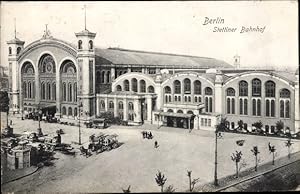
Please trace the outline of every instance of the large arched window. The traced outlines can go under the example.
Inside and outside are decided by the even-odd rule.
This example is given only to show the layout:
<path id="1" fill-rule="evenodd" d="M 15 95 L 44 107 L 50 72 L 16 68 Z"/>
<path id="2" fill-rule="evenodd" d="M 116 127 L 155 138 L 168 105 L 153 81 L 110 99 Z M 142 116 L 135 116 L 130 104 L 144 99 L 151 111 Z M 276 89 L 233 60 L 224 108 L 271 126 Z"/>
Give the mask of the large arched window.
<path id="1" fill-rule="evenodd" d="M 210 87 L 206 87 L 205 90 L 205 95 L 212 95 L 213 93 L 211 88 Z"/>
<path id="2" fill-rule="evenodd" d="M 137 92 L 137 79 L 135 78 L 134 77 L 131 81 L 131 88 L 133 92 Z"/>
<path id="3" fill-rule="evenodd" d="M 191 83 L 190 79 L 186 78 L 184 80 L 184 93 L 189 94 L 191 93 Z"/>
<path id="4" fill-rule="evenodd" d="M 105 71 L 102 71 L 101 74 L 101 83 L 105 83 Z"/>
<path id="5" fill-rule="evenodd" d="M 256 78 L 252 80 L 252 96 L 259 97 L 261 96 L 261 81 L 258 79 Z"/>
<path id="6" fill-rule="evenodd" d="M 280 92 L 280 117 L 283 118 L 290 118 L 290 92 L 289 90 L 284 88 Z"/>
<path id="7" fill-rule="evenodd" d="M 93 41 L 91 39 L 89 42 L 89 49 L 92 50 L 93 48 Z"/>
<path id="8" fill-rule="evenodd" d="M 265 84 L 265 93 L 266 97 L 275 97 L 275 83 L 272 81 L 267 81 Z"/>
<path id="9" fill-rule="evenodd" d="M 174 86 L 174 93 L 177 94 L 181 94 L 181 84 L 179 80 L 175 80 L 173 84 Z"/>
<path id="10" fill-rule="evenodd" d="M 182 110 L 178 110 L 177 113 L 183 113 L 183 111 Z"/>
<path id="11" fill-rule="evenodd" d="M 286 118 L 290 118 L 290 101 L 287 100 L 285 103 L 285 116 Z"/>
<path id="12" fill-rule="evenodd" d="M 198 80 L 197 79 L 194 83 L 194 94 L 199 94 L 200 96 L 201 92 L 201 82 Z"/>
<path id="13" fill-rule="evenodd" d="M 227 96 L 235 96 L 235 90 L 232 88 L 228 88 L 226 91 Z"/>
<path id="14" fill-rule="evenodd" d="M 248 83 L 247 82 L 243 80 L 244 81 L 240 81 L 239 84 L 239 96 L 248 96 Z"/>
<path id="15" fill-rule="evenodd" d="M 154 87 L 153 86 L 149 86 L 148 89 L 148 93 L 154 93 Z"/>
<path id="16" fill-rule="evenodd" d="M 73 86 L 74 94 L 74 101 L 77 102 L 77 83 L 74 83 L 74 88 Z"/>
<path id="17" fill-rule="evenodd" d="M 128 105 L 128 109 L 130 110 L 134 110 L 134 106 L 132 102 L 129 102 Z"/>
<path id="18" fill-rule="evenodd" d="M 128 80 L 124 80 L 123 85 L 124 83 L 124 91 L 129 91 L 129 81 Z"/>
<path id="19" fill-rule="evenodd" d="M 140 87 L 140 91 L 141 93 L 145 93 L 146 91 L 146 82 L 144 80 L 140 80 L 140 84 L 139 82 Z"/>
<path id="20" fill-rule="evenodd" d="M 78 49 L 82 49 L 82 40 L 79 40 L 78 43 Z"/>
<path id="21" fill-rule="evenodd" d="M 171 92 L 171 88 L 168 86 L 167 85 L 164 89 L 164 91 L 166 94 L 170 94 Z"/>

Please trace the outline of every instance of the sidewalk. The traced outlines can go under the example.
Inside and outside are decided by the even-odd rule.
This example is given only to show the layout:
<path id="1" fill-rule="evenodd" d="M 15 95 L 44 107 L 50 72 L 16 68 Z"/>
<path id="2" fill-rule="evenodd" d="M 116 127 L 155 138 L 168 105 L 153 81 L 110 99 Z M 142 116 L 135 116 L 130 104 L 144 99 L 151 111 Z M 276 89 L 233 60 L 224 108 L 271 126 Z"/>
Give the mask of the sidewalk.
<path id="1" fill-rule="evenodd" d="M 3 183 L 1 184 L 3 184 L 17 180 L 30 175 L 36 172 L 39 168 L 40 167 L 32 166 L 27 168 L 22 169 L 12 170 L 7 170 L 4 172 L 3 173 L 2 179 Z"/>
<path id="2" fill-rule="evenodd" d="M 296 153 L 291 154 L 291 158 L 289 160 L 288 157 L 282 157 L 275 160 L 275 165 L 272 165 L 272 162 L 268 162 L 258 166 L 258 170 L 259 171 L 255 172 L 253 167 L 240 172 L 239 177 L 239 179 L 235 178 L 235 174 L 225 177 L 221 178 L 218 180 L 219 186 L 214 186 L 213 182 L 207 183 L 206 184 L 195 187 L 194 191 L 201 192 L 217 192 L 226 190 L 229 188 L 239 184 L 242 182 L 248 181 L 255 178 L 267 173 L 271 172 L 281 167 L 295 162 L 300 160 L 300 152 L 296 152 Z"/>

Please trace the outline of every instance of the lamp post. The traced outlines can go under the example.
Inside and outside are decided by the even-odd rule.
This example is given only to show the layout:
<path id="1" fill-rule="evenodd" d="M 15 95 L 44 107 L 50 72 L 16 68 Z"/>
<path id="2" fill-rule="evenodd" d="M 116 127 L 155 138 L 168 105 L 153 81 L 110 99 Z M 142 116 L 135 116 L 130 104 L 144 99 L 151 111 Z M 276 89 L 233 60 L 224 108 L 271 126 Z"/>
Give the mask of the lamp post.
<path id="1" fill-rule="evenodd" d="M 218 130 L 220 126 L 218 125 L 221 125 L 219 121 L 219 124 L 217 125 L 215 125 L 215 162 L 214 177 L 214 185 L 217 186 L 218 186 L 218 181 L 217 166 L 218 165 L 217 158 L 217 150 L 218 138 L 222 138 L 221 132 Z"/>
<path id="2" fill-rule="evenodd" d="M 38 130 L 38 135 L 41 136 L 42 134 L 42 130 L 40 124 L 40 122 L 41 118 L 40 120 L 42 112 L 40 108 L 40 104 L 39 102 L 37 107 L 38 113 L 38 127 L 37 132 Z"/>
<path id="3" fill-rule="evenodd" d="M 78 121 L 79 125 L 78 123 L 79 131 L 79 141 L 78 142 L 80 146 L 81 144 L 81 136 L 80 121 L 81 109 L 80 108 L 82 107 L 82 103 L 81 100 L 78 106 Z"/>

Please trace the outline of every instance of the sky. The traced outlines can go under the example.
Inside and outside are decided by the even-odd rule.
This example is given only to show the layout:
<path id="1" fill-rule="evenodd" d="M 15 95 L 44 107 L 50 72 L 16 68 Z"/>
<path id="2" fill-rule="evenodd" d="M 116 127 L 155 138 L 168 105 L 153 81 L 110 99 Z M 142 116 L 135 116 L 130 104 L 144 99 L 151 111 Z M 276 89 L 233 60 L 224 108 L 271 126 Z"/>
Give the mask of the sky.
<path id="1" fill-rule="evenodd" d="M 46 23 L 53 37 L 75 44 L 77 41 L 74 33 L 84 29 L 84 5 L 86 5 L 86 24 L 89 31 L 96 32 L 95 45 L 100 48 L 117 47 L 129 49 L 201 56 L 215 58 L 225 61 L 233 65 L 233 57 L 238 54 L 241 58 L 241 67 L 267 67 L 296 69 L 299 63 L 298 58 L 298 1 L 270 1 L 266 2 L 256 1 L 246 1 L 208 2 L 192 1 L 186 2 L 182 1 L 160 2 L 85 2 L 9 2 L 1 1 L 1 32 L 0 36 L 1 52 L 0 51 L 1 65 L 7 65 L 8 48 L 6 41 L 14 38 L 14 18 L 16 18 L 17 37 L 25 42 L 25 46 L 42 37 Z M 264 28 L 264 32 L 254 32 L 240 33 L 242 26 L 249 28 Z M 204 25 L 205 18 L 216 19 L 223 19 L 224 22 Z M 220 28 L 237 28 L 235 32 L 213 32 L 215 27 Z"/>

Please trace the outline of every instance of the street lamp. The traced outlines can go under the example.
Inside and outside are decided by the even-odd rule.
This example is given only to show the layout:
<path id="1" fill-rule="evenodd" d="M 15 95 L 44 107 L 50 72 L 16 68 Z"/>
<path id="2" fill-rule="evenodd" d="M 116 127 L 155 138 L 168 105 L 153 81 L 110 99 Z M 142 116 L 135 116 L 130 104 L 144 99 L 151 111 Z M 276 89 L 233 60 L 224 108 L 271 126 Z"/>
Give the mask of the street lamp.
<path id="1" fill-rule="evenodd" d="M 42 111 L 40 108 L 40 103 L 39 103 L 37 108 L 38 112 L 38 127 L 37 132 L 38 130 L 38 136 L 41 136 L 42 134 L 42 130 L 40 124 L 41 117 Z"/>
<path id="2" fill-rule="evenodd" d="M 79 142 L 78 142 L 80 146 L 81 144 L 81 135 L 80 122 L 80 118 L 81 112 L 80 108 L 83 106 L 81 100 L 78 106 L 78 121 L 79 125 L 78 123 L 79 131 Z"/>
<path id="3" fill-rule="evenodd" d="M 217 186 L 218 186 L 218 182 L 217 169 L 217 148 L 218 138 L 220 138 L 221 140 L 222 136 L 222 135 L 220 131 L 219 130 L 219 125 L 221 125 L 220 123 L 217 125 L 215 125 L 215 163 L 214 178 L 214 185 Z"/>

